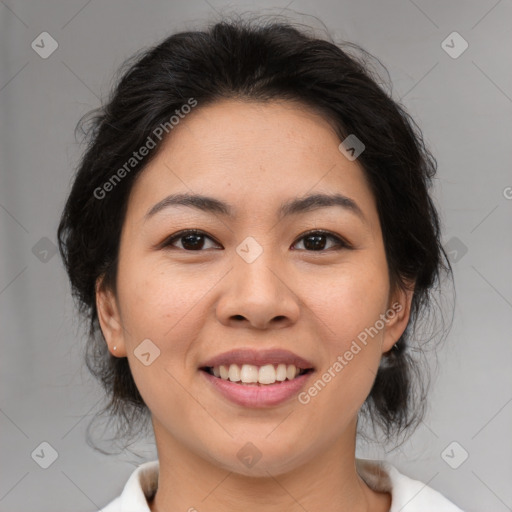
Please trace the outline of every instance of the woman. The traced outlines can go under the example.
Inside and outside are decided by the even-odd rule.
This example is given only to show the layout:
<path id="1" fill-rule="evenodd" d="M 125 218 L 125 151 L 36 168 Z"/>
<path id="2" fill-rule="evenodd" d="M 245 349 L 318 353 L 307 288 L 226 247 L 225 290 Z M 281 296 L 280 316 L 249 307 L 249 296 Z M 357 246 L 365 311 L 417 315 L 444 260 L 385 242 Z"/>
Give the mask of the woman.
<path id="1" fill-rule="evenodd" d="M 106 410 L 122 420 L 126 436 L 150 418 L 159 459 L 143 464 L 132 474 L 122 493 L 102 511 L 164 512 L 177 511 L 285 510 L 418 511 L 460 511 L 435 490 L 403 475 L 387 462 L 355 459 L 358 416 L 366 418 L 389 439 L 411 432 L 422 416 L 423 387 L 410 351 L 415 323 L 430 308 L 430 293 L 451 267 L 441 246 L 438 216 L 428 191 L 436 165 L 412 119 L 375 82 L 364 64 L 330 42 L 314 38 L 288 23 L 239 21 L 220 22 L 204 31 L 177 33 L 136 58 L 123 75 L 109 102 L 94 117 L 89 141 L 58 227 L 60 248 L 80 310 L 91 323 L 87 365 L 103 384 L 110 402 Z"/>

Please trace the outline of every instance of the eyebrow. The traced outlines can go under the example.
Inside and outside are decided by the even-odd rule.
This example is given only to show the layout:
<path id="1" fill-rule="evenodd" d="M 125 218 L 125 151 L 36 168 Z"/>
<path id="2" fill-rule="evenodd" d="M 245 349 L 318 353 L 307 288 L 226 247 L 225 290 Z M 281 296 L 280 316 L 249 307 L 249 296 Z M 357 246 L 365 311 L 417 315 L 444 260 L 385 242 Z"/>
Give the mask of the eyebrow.
<path id="1" fill-rule="evenodd" d="M 287 201 L 280 206 L 278 210 L 278 218 L 281 219 L 288 216 L 295 215 L 316 210 L 323 208 L 338 206 L 358 216 L 362 221 L 366 223 L 366 219 L 361 209 L 353 199 L 338 193 L 334 194 L 329 194 L 317 193 Z M 218 214 L 231 218 L 235 217 L 233 208 L 228 204 L 215 198 L 197 194 L 180 193 L 182 194 L 172 194 L 166 197 L 154 205 L 146 214 L 144 218 L 145 221 L 167 208 L 174 206 L 187 206 L 207 213 Z"/>

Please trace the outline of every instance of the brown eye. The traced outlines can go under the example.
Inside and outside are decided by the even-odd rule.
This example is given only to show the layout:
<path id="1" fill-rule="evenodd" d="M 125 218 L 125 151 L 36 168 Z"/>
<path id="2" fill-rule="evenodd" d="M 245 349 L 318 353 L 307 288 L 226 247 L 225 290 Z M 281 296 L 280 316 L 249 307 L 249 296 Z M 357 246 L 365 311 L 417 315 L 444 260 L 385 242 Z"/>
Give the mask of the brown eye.
<path id="1" fill-rule="evenodd" d="M 196 230 L 185 230 L 173 235 L 162 244 L 162 247 L 182 249 L 190 252 L 195 251 L 199 252 L 205 249 L 215 248 L 220 246 L 212 238 L 202 231 Z M 320 231 L 316 230 L 305 234 L 293 246 L 297 245 L 299 241 L 303 241 L 304 249 L 309 252 L 322 252 L 333 249 L 350 249 L 351 245 L 338 236 L 326 231 Z M 208 247 L 208 241 L 213 242 L 213 246 Z"/>
<path id="2" fill-rule="evenodd" d="M 329 232 L 323 231 L 312 231 L 302 236 L 299 241 L 304 240 L 303 244 L 306 251 L 315 251 L 317 252 L 326 250 L 326 246 L 328 245 L 328 240 L 335 241 L 334 248 L 350 248 L 350 245 L 339 237 Z M 332 250 L 332 246 L 327 248 Z"/>
<path id="3" fill-rule="evenodd" d="M 181 249 L 188 251 L 200 251 L 205 248 L 205 238 L 212 241 L 214 240 L 201 231 L 193 230 L 188 230 L 177 233 L 169 238 L 164 242 L 163 247 L 169 247 L 171 246 L 176 247 L 175 243 L 176 241 L 181 242 L 181 246 L 176 248 Z M 215 241 L 214 245 L 218 245 Z"/>

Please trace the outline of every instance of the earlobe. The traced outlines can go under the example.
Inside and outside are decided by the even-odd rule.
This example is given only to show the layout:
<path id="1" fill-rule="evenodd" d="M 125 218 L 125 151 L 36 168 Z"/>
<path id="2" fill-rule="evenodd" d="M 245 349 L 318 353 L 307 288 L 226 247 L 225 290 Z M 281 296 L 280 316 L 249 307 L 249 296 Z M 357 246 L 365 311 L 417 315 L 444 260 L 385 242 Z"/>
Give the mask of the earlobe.
<path id="1" fill-rule="evenodd" d="M 387 319 L 384 337 L 382 345 L 382 353 L 385 353 L 392 349 L 393 345 L 399 340 L 406 328 L 409 321 L 412 301 L 414 294 L 414 285 L 409 285 L 407 289 L 401 289 L 397 290 L 389 304 L 390 306 L 386 314 Z"/>
<path id="2" fill-rule="evenodd" d="M 113 356 L 122 357 L 126 356 L 125 344 L 122 325 L 116 301 L 114 295 L 111 290 L 103 286 L 102 278 L 98 278 L 96 282 L 96 305 L 99 323 L 105 340 Z"/>

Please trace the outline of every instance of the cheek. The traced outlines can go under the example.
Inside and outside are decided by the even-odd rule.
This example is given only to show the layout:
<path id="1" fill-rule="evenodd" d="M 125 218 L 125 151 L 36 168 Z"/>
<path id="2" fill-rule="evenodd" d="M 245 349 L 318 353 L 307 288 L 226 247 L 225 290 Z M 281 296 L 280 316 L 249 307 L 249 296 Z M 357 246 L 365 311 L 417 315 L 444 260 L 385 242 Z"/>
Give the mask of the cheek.
<path id="1" fill-rule="evenodd" d="M 173 279 L 160 273 L 148 274 L 138 281 L 134 279 L 130 287 L 125 290 L 125 302 L 128 358 L 136 385 L 147 406 L 156 417 L 165 416 L 173 411 L 182 411 L 190 407 L 188 394 L 183 391 L 191 385 L 195 373 L 191 371 L 193 361 L 191 357 L 196 340 L 200 338 L 201 324 L 197 316 L 205 314 L 200 299 L 205 293 L 201 288 L 190 286 L 190 281 L 185 282 L 180 279 Z M 154 361 L 146 366 L 140 359 L 142 340 L 151 340 L 149 351 L 151 361 L 155 352 Z"/>
<path id="2" fill-rule="evenodd" d="M 126 347 L 134 379 L 139 390 L 149 407 L 157 406 L 151 402 L 158 400 L 154 390 L 168 389 L 165 395 L 172 402 L 174 396 L 181 396 L 179 383 L 186 386 L 191 374 L 189 367 L 192 363 L 188 356 L 194 346 L 194 341 L 200 337 L 201 322 L 197 322 L 197 316 L 204 313 L 200 299 L 204 294 L 204 287 L 199 286 L 200 277 L 193 277 L 177 272 L 164 272 L 156 265 L 140 266 L 124 267 L 123 281 L 119 288 L 119 294 L 122 305 L 122 315 L 125 332 Z M 141 356 L 149 352 L 150 356 Z M 150 361 L 149 365 L 143 364 Z"/>
<path id="3" fill-rule="evenodd" d="M 344 267 L 337 272 L 333 272 L 325 284 L 310 288 L 304 292 L 308 300 L 308 304 L 321 322 L 317 322 L 321 330 L 317 336 L 323 341 L 320 349 L 323 353 L 324 366 L 318 373 L 319 382 L 313 389 L 307 390 L 308 395 L 305 399 L 318 400 L 317 405 L 331 410 L 333 406 L 350 413 L 355 413 L 365 400 L 372 386 L 378 367 L 381 356 L 381 345 L 384 331 L 381 316 L 386 311 L 389 289 L 387 268 L 379 262 L 366 261 Z"/>
<path id="4" fill-rule="evenodd" d="M 352 288 L 346 280 L 339 288 L 332 286 L 332 294 L 322 309 L 325 321 L 320 323 L 322 331 L 317 334 L 322 343 L 318 351 L 323 353 L 323 364 L 300 398 L 300 403 L 312 411 L 308 416 L 311 422 L 311 428 L 323 428 L 322 425 L 331 424 L 330 432 L 335 437 L 357 414 L 370 392 L 377 373 L 381 355 L 382 336 L 384 331 L 381 327 L 380 315 L 385 311 L 386 286 L 370 287 L 368 294 L 363 293 L 364 288 L 357 284 Z"/>
<path id="5" fill-rule="evenodd" d="M 380 262 L 367 259 L 362 259 L 334 269 L 320 279 L 304 280 L 305 286 L 303 293 L 307 303 L 314 311 L 317 316 L 322 320 L 331 341 L 337 348 L 342 349 L 345 344 L 357 336 L 360 332 L 374 324 L 381 314 L 386 310 L 389 292 L 389 284 L 387 270 Z"/>
<path id="6" fill-rule="evenodd" d="M 163 340 L 166 334 L 173 338 L 173 332 L 181 328 L 182 319 L 192 314 L 195 306 L 204 294 L 210 282 L 212 287 L 216 278 L 210 274 L 198 272 L 193 273 L 167 267 L 163 269 L 161 264 L 145 263 L 141 257 L 139 265 L 131 265 L 125 268 L 124 276 L 129 276 L 124 278 L 119 293 L 123 303 L 124 319 L 129 331 L 149 337 L 150 333 L 157 338 Z"/>

